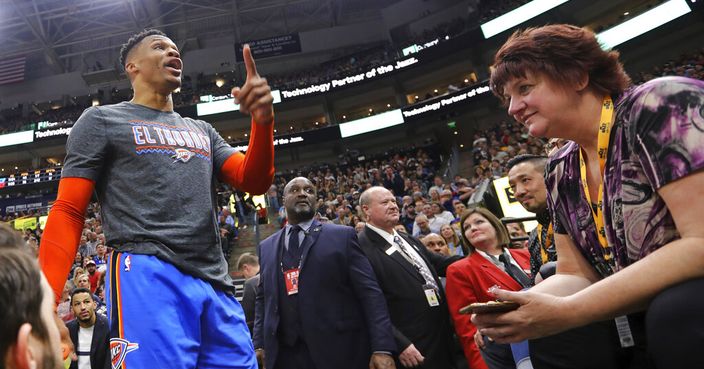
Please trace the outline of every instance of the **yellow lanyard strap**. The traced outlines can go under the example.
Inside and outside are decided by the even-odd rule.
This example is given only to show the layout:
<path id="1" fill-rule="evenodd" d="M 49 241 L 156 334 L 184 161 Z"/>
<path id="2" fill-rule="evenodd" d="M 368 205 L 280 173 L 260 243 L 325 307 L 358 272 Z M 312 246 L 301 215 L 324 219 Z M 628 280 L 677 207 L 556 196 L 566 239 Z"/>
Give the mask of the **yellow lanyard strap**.
<path id="1" fill-rule="evenodd" d="M 614 109 L 613 103 L 610 96 L 606 96 L 603 101 L 598 134 L 598 151 L 600 174 L 600 179 L 596 212 L 590 205 L 592 215 L 596 225 L 598 237 L 600 244 L 604 250 L 604 257 L 606 261 L 610 260 L 613 256 L 608 244 L 605 231 L 603 209 L 603 182 L 604 170 L 606 162 L 610 136 L 611 125 Z M 582 151 L 580 148 L 580 169 L 581 179 L 587 201 L 591 205 L 592 203 L 587 181 L 586 165 Z"/>
<path id="2" fill-rule="evenodd" d="M 549 260 L 549 256 L 547 251 L 552 245 L 553 226 L 550 222 L 547 232 L 545 240 L 543 242 L 542 234 L 543 228 L 542 224 L 538 224 L 537 233 L 541 255 L 542 264 L 546 264 Z"/>

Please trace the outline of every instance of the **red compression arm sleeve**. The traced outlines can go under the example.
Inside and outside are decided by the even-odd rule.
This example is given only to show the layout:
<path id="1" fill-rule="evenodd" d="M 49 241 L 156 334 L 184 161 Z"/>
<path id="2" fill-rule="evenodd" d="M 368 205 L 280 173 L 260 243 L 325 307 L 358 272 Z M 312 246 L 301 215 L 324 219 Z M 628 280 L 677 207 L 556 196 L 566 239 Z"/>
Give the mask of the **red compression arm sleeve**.
<path id="1" fill-rule="evenodd" d="M 257 124 L 252 119 L 251 128 L 251 136 L 248 149 L 245 154 L 238 152 L 227 158 L 220 169 L 220 179 L 238 189 L 253 194 L 262 194 L 266 192 L 273 181 L 274 171 L 273 122 L 268 124 Z"/>
<path id="2" fill-rule="evenodd" d="M 55 295 L 57 303 L 60 298 L 78 247 L 85 220 L 85 212 L 91 197 L 94 187 L 94 182 L 84 178 L 71 177 L 60 179 L 57 198 L 51 209 L 41 241 L 39 253 L 39 263 Z"/>

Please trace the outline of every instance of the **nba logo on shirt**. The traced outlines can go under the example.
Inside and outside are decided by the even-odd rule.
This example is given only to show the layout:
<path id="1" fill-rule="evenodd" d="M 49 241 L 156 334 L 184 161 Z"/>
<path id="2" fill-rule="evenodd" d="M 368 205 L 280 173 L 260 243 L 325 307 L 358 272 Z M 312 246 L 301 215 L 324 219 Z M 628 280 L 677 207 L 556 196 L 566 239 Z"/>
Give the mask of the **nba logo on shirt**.
<path id="1" fill-rule="evenodd" d="M 174 159 L 174 163 L 178 161 L 180 161 L 184 163 L 188 162 L 194 155 L 194 153 L 189 150 L 181 148 L 174 149 L 175 153 L 175 154 L 170 157 Z"/>
<path id="2" fill-rule="evenodd" d="M 129 272 L 131 269 L 131 256 L 129 255 L 127 256 L 126 257 L 124 262 L 125 268 L 123 269 L 127 272 Z"/>

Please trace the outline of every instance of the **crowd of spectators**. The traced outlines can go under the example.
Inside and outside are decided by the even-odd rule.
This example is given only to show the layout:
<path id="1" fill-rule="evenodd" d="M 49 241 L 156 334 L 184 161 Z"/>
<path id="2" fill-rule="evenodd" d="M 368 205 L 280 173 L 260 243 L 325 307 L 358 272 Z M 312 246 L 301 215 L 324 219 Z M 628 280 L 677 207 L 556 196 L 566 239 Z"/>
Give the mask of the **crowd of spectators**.
<path id="1" fill-rule="evenodd" d="M 480 0 L 478 6 L 479 24 L 483 24 L 526 4 L 532 0 Z"/>
<path id="2" fill-rule="evenodd" d="M 639 73 L 633 77 L 635 84 L 639 84 L 658 77 L 671 76 L 679 76 L 697 79 L 704 80 L 704 47 L 700 50 L 689 54 L 682 55 L 677 59 L 671 60 L 663 64 L 664 65 L 654 67 L 651 71 Z"/>

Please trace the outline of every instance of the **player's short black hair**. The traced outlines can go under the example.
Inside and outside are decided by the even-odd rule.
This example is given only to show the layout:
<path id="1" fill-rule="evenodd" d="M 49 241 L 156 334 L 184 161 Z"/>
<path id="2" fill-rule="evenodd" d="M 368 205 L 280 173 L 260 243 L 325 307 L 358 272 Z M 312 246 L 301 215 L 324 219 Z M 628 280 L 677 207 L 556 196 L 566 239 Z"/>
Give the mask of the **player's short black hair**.
<path id="1" fill-rule="evenodd" d="M 530 162 L 538 172 L 543 172 L 547 163 L 548 157 L 539 155 L 527 154 L 522 154 L 514 157 L 507 162 L 507 170 L 509 170 L 515 166 L 521 163 L 526 162 Z"/>
<path id="2" fill-rule="evenodd" d="M 124 69 L 126 61 L 128 55 L 131 50 L 145 38 L 152 35 L 157 35 L 161 36 L 168 37 L 165 33 L 157 29 L 146 29 L 130 37 L 125 44 L 122 45 L 120 52 L 120 64 Z"/>

